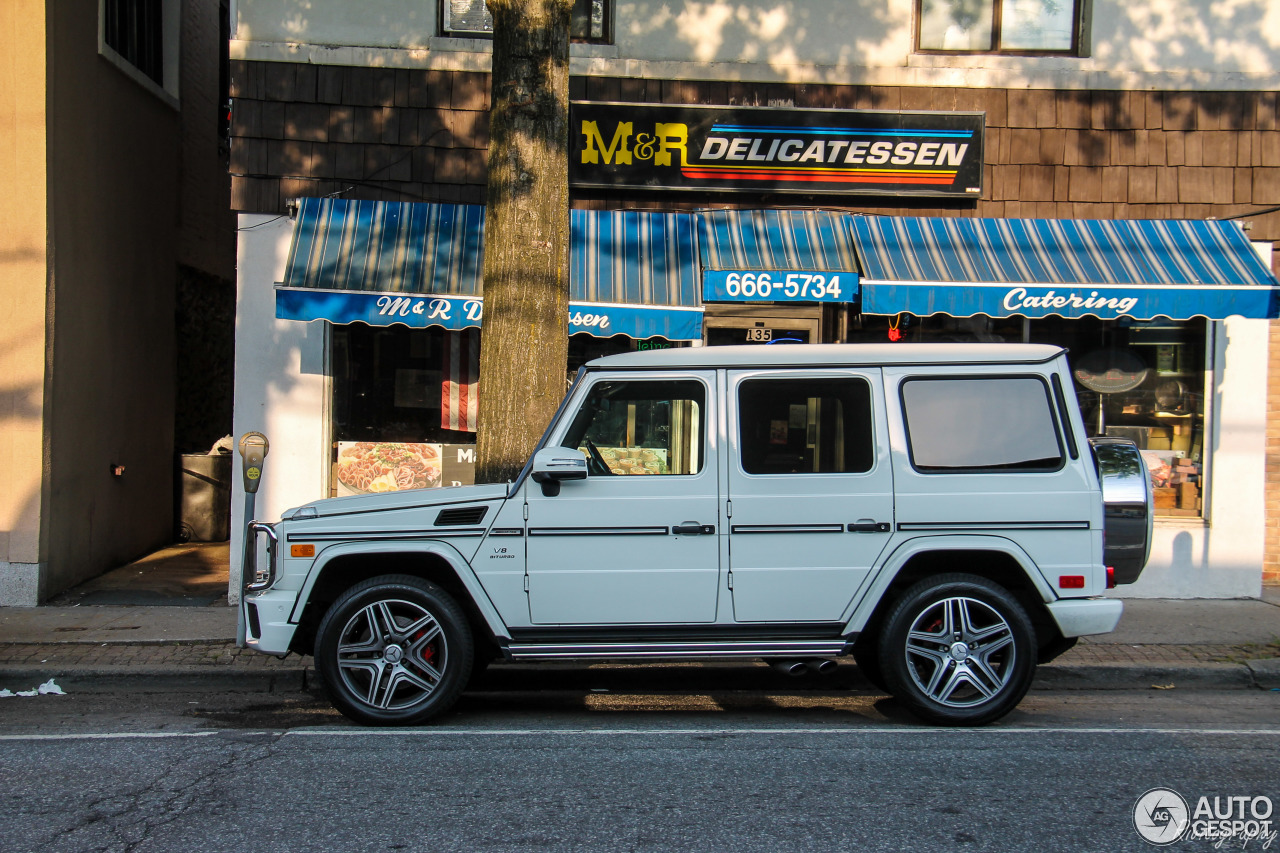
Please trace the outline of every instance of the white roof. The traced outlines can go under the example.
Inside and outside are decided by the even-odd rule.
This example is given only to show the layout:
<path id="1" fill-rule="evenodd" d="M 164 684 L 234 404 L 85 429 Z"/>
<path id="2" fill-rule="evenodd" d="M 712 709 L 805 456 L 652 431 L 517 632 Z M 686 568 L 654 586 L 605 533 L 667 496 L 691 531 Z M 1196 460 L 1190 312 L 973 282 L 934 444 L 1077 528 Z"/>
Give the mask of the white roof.
<path id="1" fill-rule="evenodd" d="M 1041 344 L 961 343 L 885 343 L 870 344 L 751 345 L 687 347 L 627 353 L 599 358 L 587 363 L 590 369 L 703 368 L 797 366 L 845 366 L 941 364 L 1041 363 L 1051 360 L 1064 351 L 1061 347 Z"/>

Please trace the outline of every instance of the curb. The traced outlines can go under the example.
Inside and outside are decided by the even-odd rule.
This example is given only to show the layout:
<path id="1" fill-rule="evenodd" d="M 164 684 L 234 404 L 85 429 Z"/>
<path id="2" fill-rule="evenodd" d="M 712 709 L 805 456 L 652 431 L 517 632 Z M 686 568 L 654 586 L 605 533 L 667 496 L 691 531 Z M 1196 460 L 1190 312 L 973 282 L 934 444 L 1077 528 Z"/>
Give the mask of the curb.
<path id="1" fill-rule="evenodd" d="M 52 678 L 68 694 L 155 693 L 214 691 L 234 693 L 297 693 L 315 690 L 318 682 L 311 667 L 267 669 L 233 669 L 222 667 L 58 667 L 0 666 L 0 688 L 26 691 Z M 1157 665 L 1124 663 L 1106 664 L 1051 664 L 1038 667 L 1032 690 L 1140 690 L 1176 688 L 1185 690 L 1280 689 L 1280 660 L 1259 660 L 1236 664 L 1218 663 Z M 858 676 L 852 687 L 854 692 L 880 692 Z"/>
<path id="2" fill-rule="evenodd" d="M 235 693 L 277 693 L 306 692 L 315 682 L 309 669 L 251 670 L 204 669 L 165 667 L 109 667 L 60 670 L 56 668 L 10 667 L 0 669 L 0 688 L 7 687 L 12 690 L 30 689 L 51 679 L 68 694 L 173 693 L 208 691 Z"/>
<path id="3" fill-rule="evenodd" d="M 1244 663 L 1249 669 L 1253 678 L 1258 687 L 1270 690 L 1280 689 L 1280 659 L 1248 660 Z"/>
<path id="4" fill-rule="evenodd" d="M 1158 665 L 1125 663 L 1103 664 L 1048 664 L 1037 668 L 1032 689 L 1049 690 L 1141 690 L 1157 688 L 1199 689 L 1203 690 L 1252 688 L 1263 686 L 1246 664 L 1215 663 Z M 1280 669 L 1276 669 L 1276 679 L 1280 682 Z"/>

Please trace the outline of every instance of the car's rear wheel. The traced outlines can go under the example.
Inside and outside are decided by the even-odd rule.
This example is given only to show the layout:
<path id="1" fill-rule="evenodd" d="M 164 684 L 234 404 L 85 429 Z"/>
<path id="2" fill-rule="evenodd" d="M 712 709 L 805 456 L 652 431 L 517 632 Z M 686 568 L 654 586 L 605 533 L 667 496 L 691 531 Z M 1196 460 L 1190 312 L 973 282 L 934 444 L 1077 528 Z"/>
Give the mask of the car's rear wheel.
<path id="1" fill-rule="evenodd" d="M 453 706 L 471 673 L 474 646 L 469 624 L 457 603 L 437 585 L 412 576 L 390 575 L 366 580 L 348 590 L 331 606 L 319 625 L 315 653 L 316 666 L 333 704 L 349 718 L 370 725 L 408 725 L 422 723 Z"/>
<path id="2" fill-rule="evenodd" d="M 1026 693 L 1034 674 L 1036 652 L 1033 627 L 1023 607 L 1007 590 L 986 579 L 970 575 L 954 574 L 925 579 L 907 590 L 890 612 L 881 639 L 879 660 L 889 692 L 921 718 L 940 725 L 983 725 L 1010 713 Z"/>

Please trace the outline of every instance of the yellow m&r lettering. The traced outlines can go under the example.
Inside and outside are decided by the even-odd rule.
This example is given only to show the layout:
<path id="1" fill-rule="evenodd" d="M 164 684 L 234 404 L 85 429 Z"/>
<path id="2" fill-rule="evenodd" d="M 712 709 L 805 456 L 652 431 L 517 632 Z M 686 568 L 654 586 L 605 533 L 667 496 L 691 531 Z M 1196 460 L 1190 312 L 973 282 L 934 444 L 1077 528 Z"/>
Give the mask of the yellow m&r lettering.
<path id="1" fill-rule="evenodd" d="M 630 165 L 633 161 L 628 143 L 633 129 L 631 122 L 620 122 L 617 126 L 611 141 L 606 145 L 595 121 L 582 121 L 582 132 L 585 138 L 585 146 L 582 153 L 582 164 L 598 164 L 601 152 L 606 164 Z"/>
<path id="2" fill-rule="evenodd" d="M 679 165 L 683 166 L 687 165 L 688 126 L 681 123 L 655 123 L 655 136 L 659 143 L 659 148 L 654 157 L 654 166 L 669 166 L 672 162 L 671 152 L 679 151 Z"/>

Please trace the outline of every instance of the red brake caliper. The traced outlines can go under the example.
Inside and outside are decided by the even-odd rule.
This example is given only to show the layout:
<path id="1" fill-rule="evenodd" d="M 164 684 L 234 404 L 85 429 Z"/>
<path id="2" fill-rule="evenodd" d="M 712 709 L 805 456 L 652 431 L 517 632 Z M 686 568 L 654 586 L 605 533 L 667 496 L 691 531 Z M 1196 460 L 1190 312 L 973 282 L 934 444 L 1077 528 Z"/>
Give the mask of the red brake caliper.
<path id="1" fill-rule="evenodd" d="M 426 664 L 431 664 L 435 656 L 436 650 L 434 644 L 430 644 L 422 650 L 421 657 Z M 414 641 L 420 640 L 427 632 L 421 631 L 413 637 Z"/>

